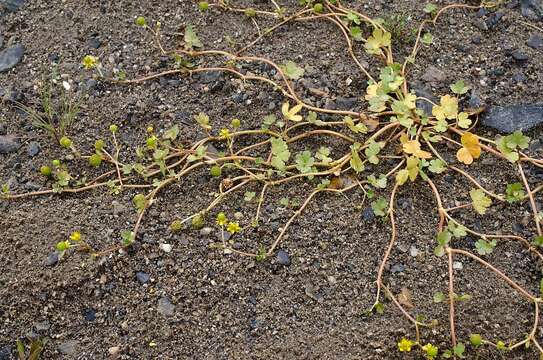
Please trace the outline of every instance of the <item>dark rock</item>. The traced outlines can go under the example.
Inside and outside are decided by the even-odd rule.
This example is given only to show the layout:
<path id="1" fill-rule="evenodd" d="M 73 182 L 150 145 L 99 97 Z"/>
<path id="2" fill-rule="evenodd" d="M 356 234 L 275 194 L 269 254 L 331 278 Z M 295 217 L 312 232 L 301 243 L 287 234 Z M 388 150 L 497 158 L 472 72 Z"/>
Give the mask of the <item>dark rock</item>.
<path id="1" fill-rule="evenodd" d="M 11 135 L 4 135 L 0 136 L 0 154 L 12 153 L 13 152 L 17 151 L 20 147 L 21 145 L 15 136 Z"/>
<path id="2" fill-rule="evenodd" d="M 87 309 L 86 308 L 83 312 L 83 316 L 87 322 L 88 321 L 91 322 L 96 320 L 96 310 L 91 308 Z"/>
<path id="3" fill-rule="evenodd" d="M 543 19 L 543 5 L 540 0 L 521 0 L 521 12 L 523 16 L 533 19 L 538 20 Z"/>
<path id="4" fill-rule="evenodd" d="M 468 106 L 473 109 L 476 109 L 484 106 L 484 103 L 480 97 L 475 89 L 472 89 L 471 93 L 470 98 L 468 101 Z"/>
<path id="5" fill-rule="evenodd" d="M 33 157 L 37 155 L 40 151 L 40 144 L 37 142 L 33 141 L 29 143 L 27 149 L 27 154 L 31 157 Z"/>
<path id="6" fill-rule="evenodd" d="M 515 73 L 517 74 L 513 75 L 512 80 L 516 83 L 521 83 L 526 81 L 526 76 L 522 73 Z"/>
<path id="7" fill-rule="evenodd" d="M 48 56 L 49 61 L 53 62 L 54 63 L 58 63 L 60 59 L 60 56 L 56 53 L 50 53 Z"/>
<path id="8" fill-rule="evenodd" d="M 25 0 L 0 0 L 0 7 L 3 7 L 9 11 L 11 11 L 13 12 L 18 10 L 24 4 Z"/>
<path id="9" fill-rule="evenodd" d="M 143 284 L 147 283 L 150 279 L 150 275 L 144 272 L 139 271 L 141 272 L 136 272 L 136 277 L 138 281 L 142 284 Z"/>
<path id="10" fill-rule="evenodd" d="M 515 50 L 511 53 L 511 54 L 514 59 L 519 62 L 524 62 L 528 60 L 529 58 L 527 54 L 521 50 L 519 49 Z"/>
<path id="11" fill-rule="evenodd" d="M 355 97 L 348 97 L 350 98 L 342 97 L 337 97 L 335 101 L 337 108 L 341 110 L 352 110 L 355 106 L 359 98 Z"/>
<path id="12" fill-rule="evenodd" d="M 289 266 L 291 263 L 290 255 L 285 251 L 283 250 L 279 250 L 277 253 L 276 260 L 277 258 L 277 263 L 284 266 Z"/>
<path id="13" fill-rule="evenodd" d="M 405 271 L 405 265 L 401 264 L 396 264 L 392 266 L 390 271 L 393 273 L 400 273 Z"/>
<path id="14" fill-rule="evenodd" d="M 98 83 L 97 80 L 93 79 L 88 79 L 85 84 L 87 90 L 91 90 L 95 88 L 96 87 Z"/>
<path id="15" fill-rule="evenodd" d="M 59 259 L 59 255 L 57 251 L 50 253 L 47 257 L 46 262 L 46 266 L 52 266 L 58 263 Z"/>
<path id="16" fill-rule="evenodd" d="M 0 360 L 8 360 L 13 359 L 11 355 L 12 355 L 13 348 L 9 345 L 6 346 L 0 349 Z"/>
<path id="17" fill-rule="evenodd" d="M 482 37 L 480 35 L 476 35 L 472 37 L 472 43 L 476 45 L 480 45 L 482 42 Z"/>
<path id="18" fill-rule="evenodd" d="M 482 17 L 486 16 L 489 12 L 486 8 L 481 8 L 476 12 L 476 16 L 478 17 Z"/>
<path id="19" fill-rule="evenodd" d="M 366 207 L 362 212 L 362 219 L 365 221 L 369 221 L 367 222 L 374 220 L 375 216 L 375 215 L 371 207 Z"/>
<path id="20" fill-rule="evenodd" d="M 517 130 L 525 131 L 534 128 L 543 122 L 543 104 L 529 104 L 525 105 L 515 105 L 499 107 L 493 107 L 489 109 L 489 111 L 482 116 L 482 124 L 495 129 L 502 133 L 511 133 Z"/>
<path id="21" fill-rule="evenodd" d="M 100 40 L 99 39 L 95 37 L 91 37 L 87 42 L 88 47 L 91 48 L 96 49 L 100 48 L 101 44 Z"/>
<path id="22" fill-rule="evenodd" d="M 24 45 L 18 44 L 14 46 L 0 51 L 0 72 L 8 70 L 12 68 L 18 64 L 22 58 L 25 50 Z"/>
<path id="23" fill-rule="evenodd" d="M 211 71 L 209 72 L 205 72 L 199 76 L 200 82 L 201 82 L 205 84 L 213 82 L 222 80 L 223 76 L 222 72 L 216 71 Z"/>
<path id="24" fill-rule="evenodd" d="M 526 41 L 526 45 L 534 49 L 539 49 L 543 47 L 543 37 L 538 34 L 534 34 L 530 36 L 530 38 Z"/>
<path id="25" fill-rule="evenodd" d="M 7 126 L 5 124 L 1 123 L 0 124 L 0 135 L 6 135 L 7 131 Z"/>
<path id="26" fill-rule="evenodd" d="M 4 43 L 4 36 L 0 34 L 0 48 L 2 48 Z"/>
<path id="27" fill-rule="evenodd" d="M 159 313 L 165 316 L 173 316 L 175 311 L 175 307 L 167 297 L 161 297 L 158 301 L 158 307 L 157 309 Z"/>
<path id="28" fill-rule="evenodd" d="M 424 82 L 436 83 L 444 81 L 446 78 L 444 74 L 441 70 L 434 66 L 429 66 L 425 73 L 422 76 L 422 80 L 426 81 Z"/>
<path id="29" fill-rule="evenodd" d="M 491 15 L 488 18 L 485 22 L 488 29 L 494 29 L 499 23 L 504 14 L 503 12 L 496 12 Z"/>
<path id="30" fill-rule="evenodd" d="M 422 88 L 415 88 L 414 91 L 417 97 L 422 97 L 434 102 L 435 103 L 439 103 L 439 99 L 433 95 L 430 91 Z M 426 115 L 428 116 L 432 115 L 432 111 L 433 105 L 429 102 L 425 100 L 421 99 L 417 99 L 416 104 L 417 108 L 423 110 Z"/>

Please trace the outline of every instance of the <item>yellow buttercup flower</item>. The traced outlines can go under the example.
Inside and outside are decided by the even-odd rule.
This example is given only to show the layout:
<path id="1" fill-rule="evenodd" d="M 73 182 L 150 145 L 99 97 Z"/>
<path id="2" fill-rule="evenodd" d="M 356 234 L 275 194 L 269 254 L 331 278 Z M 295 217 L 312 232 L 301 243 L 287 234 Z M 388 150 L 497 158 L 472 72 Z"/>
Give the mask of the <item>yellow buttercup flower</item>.
<path id="1" fill-rule="evenodd" d="M 242 230 L 238 222 L 230 222 L 227 227 L 227 231 L 231 233 L 232 234 L 234 234 Z"/>
<path id="2" fill-rule="evenodd" d="M 414 343 L 414 342 L 405 338 L 402 338 L 398 343 L 398 347 L 400 352 L 410 352 Z"/>
<path id="3" fill-rule="evenodd" d="M 77 242 L 81 240 L 81 233 L 78 231 L 76 231 L 72 233 L 70 237 L 71 240 Z"/>

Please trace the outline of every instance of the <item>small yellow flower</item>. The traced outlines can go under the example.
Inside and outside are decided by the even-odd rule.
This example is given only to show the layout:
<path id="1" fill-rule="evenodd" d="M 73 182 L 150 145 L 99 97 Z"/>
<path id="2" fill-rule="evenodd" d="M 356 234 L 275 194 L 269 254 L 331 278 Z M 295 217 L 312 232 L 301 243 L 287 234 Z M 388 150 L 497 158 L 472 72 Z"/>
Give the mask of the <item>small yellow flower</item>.
<path id="1" fill-rule="evenodd" d="M 228 222 L 227 231 L 230 232 L 232 234 L 234 234 L 240 231 L 241 229 L 241 228 L 238 222 L 230 222 L 229 224 Z"/>
<path id="2" fill-rule="evenodd" d="M 225 128 L 223 128 L 222 130 L 221 128 L 219 135 L 221 138 L 225 138 L 226 139 L 230 138 L 231 135 L 229 130 Z"/>
<path id="3" fill-rule="evenodd" d="M 73 241 L 77 242 L 81 240 L 81 233 L 78 231 L 73 232 L 70 236 L 70 239 Z"/>
<path id="4" fill-rule="evenodd" d="M 438 348 L 430 343 L 428 343 L 422 347 L 422 350 L 426 352 L 426 355 L 428 359 L 434 359 L 438 354 Z"/>
<path id="5" fill-rule="evenodd" d="M 216 221 L 219 226 L 224 226 L 226 225 L 228 221 L 225 214 L 222 212 L 220 212 L 217 216 L 217 217 Z"/>
<path id="6" fill-rule="evenodd" d="M 88 70 L 96 67 L 98 62 L 98 58 L 90 55 L 87 55 L 83 58 L 82 63 L 84 67 L 84 68 Z"/>
<path id="7" fill-rule="evenodd" d="M 402 338 L 398 343 L 398 347 L 400 352 L 410 352 L 412 347 L 415 344 L 412 341 L 405 338 Z"/>

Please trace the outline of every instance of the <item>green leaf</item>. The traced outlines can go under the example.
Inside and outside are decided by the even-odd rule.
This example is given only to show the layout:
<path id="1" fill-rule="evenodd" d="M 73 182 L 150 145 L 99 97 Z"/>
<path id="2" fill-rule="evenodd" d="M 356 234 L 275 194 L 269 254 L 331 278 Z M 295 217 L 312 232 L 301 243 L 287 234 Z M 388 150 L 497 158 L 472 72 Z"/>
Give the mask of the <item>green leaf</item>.
<path id="1" fill-rule="evenodd" d="M 533 243 L 534 245 L 539 247 L 543 247 L 543 236 L 538 236 L 534 238 Z"/>
<path id="2" fill-rule="evenodd" d="M 382 144 L 376 142 L 372 139 L 369 143 L 367 148 L 364 151 L 367 158 L 369 162 L 375 165 L 379 163 L 379 159 L 377 156 L 381 150 L 382 146 Z"/>
<path id="3" fill-rule="evenodd" d="M 361 23 L 361 21 L 358 15 L 357 15 L 351 11 L 349 11 L 346 16 L 347 20 L 356 24 L 356 25 L 360 25 Z"/>
<path id="4" fill-rule="evenodd" d="M 384 313 L 384 304 L 383 304 L 379 302 L 376 305 L 375 303 L 375 307 L 374 307 L 377 313 L 381 315 Z"/>
<path id="5" fill-rule="evenodd" d="M 134 196 L 132 200 L 135 206 L 138 211 L 142 211 L 145 207 L 146 201 L 146 197 L 142 194 L 138 194 Z"/>
<path id="6" fill-rule="evenodd" d="M 350 33 L 352 37 L 355 41 L 363 41 L 362 31 L 360 27 L 358 26 L 353 26 L 351 27 L 350 28 Z"/>
<path id="7" fill-rule="evenodd" d="M 464 355 L 465 349 L 465 348 L 464 344 L 460 342 L 453 348 L 453 352 L 455 356 L 462 359 L 466 357 Z"/>
<path id="8" fill-rule="evenodd" d="M 487 208 L 491 205 L 492 201 L 481 189 L 472 189 L 469 194 L 472 200 L 472 205 L 474 209 L 478 214 L 483 215 L 486 213 Z"/>
<path id="9" fill-rule="evenodd" d="M 441 292 L 436 292 L 435 294 L 434 292 L 433 299 L 434 303 L 440 303 L 444 301 L 445 299 L 445 295 Z"/>
<path id="10" fill-rule="evenodd" d="M 524 198 L 525 194 L 524 188 L 522 184 L 518 182 L 516 183 L 508 184 L 506 190 L 506 200 L 510 203 L 520 201 Z"/>
<path id="11" fill-rule="evenodd" d="M 264 117 L 263 120 L 262 128 L 264 129 L 268 129 L 275 123 L 277 119 L 275 115 L 271 114 Z"/>
<path id="12" fill-rule="evenodd" d="M 199 114 L 194 117 L 197 122 L 201 127 L 207 131 L 211 129 L 209 116 L 202 112 L 199 113 Z"/>
<path id="13" fill-rule="evenodd" d="M 436 5 L 431 3 L 427 3 L 423 9 L 424 12 L 428 14 L 432 14 L 436 12 L 438 8 L 437 7 Z"/>
<path id="14" fill-rule="evenodd" d="M 442 160 L 438 159 L 435 159 L 430 161 L 430 165 L 428 169 L 429 169 L 430 172 L 439 174 L 445 171 L 446 169 L 446 165 Z"/>
<path id="15" fill-rule="evenodd" d="M 283 139 L 279 138 L 271 138 L 272 152 L 272 157 L 271 164 L 276 168 L 281 171 L 285 169 L 286 163 L 290 157 L 290 152 L 287 144 Z"/>
<path id="16" fill-rule="evenodd" d="M 513 150 L 518 149 L 516 148 L 524 149 L 528 148 L 530 139 L 529 137 L 523 135 L 521 131 L 518 130 L 511 134 L 507 136 L 506 135 L 506 139 L 507 147 Z"/>
<path id="17" fill-rule="evenodd" d="M 421 42 L 426 45 L 431 45 L 433 41 L 433 37 L 431 33 L 427 32 L 427 34 L 426 32 L 422 38 L 421 37 Z"/>
<path id="18" fill-rule="evenodd" d="M 195 47 L 201 48 L 203 45 L 199 38 L 198 38 L 191 25 L 187 25 L 185 30 L 184 39 L 187 48 L 191 49 Z"/>
<path id="19" fill-rule="evenodd" d="M 296 167 L 301 173 L 309 173 L 314 172 L 315 169 L 313 167 L 315 160 L 312 155 L 310 151 L 306 150 L 302 152 L 297 154 L 295 159 Z"/>
<path id="20" fill-rule="evenodd" d="M 358 144 L 353 144 L 351 147 L 351 154 L 350 165 L 356 173 L 361 173 L 364 169 L 364 165 L 358 153 L 358 148 L 360 147 L 356 145 Z"/>
<path id="21" fill-rule="evenodd" d="M 455 238 L 459 238 L 464 237 L 467 235 L 467 228 L 463 226 L 452 221 L 448 223 L 447 229 Z"/>
<path id="22" fill-rule="evenodd" d="M 460 112 L 458 115 L 458 126 L 464 129 L 467 129 L 471 126 L 472 122 L 470 118 L 469 120 L 468 114 L 464 112 Z"/>
<path id="23" fill-rule="evenodd" d="M 371 203 L 371 207 L 375 215 L 378 216 L 382 217 L 386 216 L 386 212 L 388 207 L 388 203 L 387 202 L 384 198 L 381 197 Z"/>
<path id="24" fill-rule="evenodd" d="M 135 240 L 135 235 L 133 231 L 125 230 L 126 231 L 122 231 L 121 234 L 122 242 L 123 246 L 130 246 Z"/>
<path id="25" fill-rule="evenodd" d="M 279 203 L 281 203 L 279 204 L 285 207 L 288 207 L 290 202 L 288 197 L 284 197 L 282 198 L 281 198 Z"/>
<path id="26" fill-rule="evenodd" d="M 481 239 L 479 239 L 475 244 L 477 251 L 480 255 L 487 255 L 493 252 L 494 249 L 497 244 L 496 240 L 488 241 Z"/>
<path id="27" fill-rule="evenodd" d="M 448 244 L 450 241 L 452 236 L 450 235 L 452 234 L 445 230 L 444 230 L 437 235 L 437 240 L 439 244 L 440 245 L 444 246 Z"/>
<path id="28" fill-rule="evenodd" d="M 354 120 L 349 116 L 345 116 L 343 120 L 346 125 L 347 125 L 349 129 L 355 133 L 365 134 L 369 131 L 367 127 L 364 123 L 360 122 L 359 123 L 355 125 Z"/>
<path id="29" fill-rule="evenodd" d="M 175 140 L 178 136 L 180 131 L 178 125 L 174 125 L 173 127 L 166 131 L 164 135 L 163 136 L 164 139 Z"/>
<path id="30" fill-rule="evenodd" d="M 255 198 L 256 194 L 255 192 L 251 192 L 247 191 L 246 193 L 245 191 L 244 197 L 244 201 L 249 202 L 250 202 Z"/>
<path id="31" fill-rule="evenodd" d="M 282 71 L 284 72 L 286 76 L 293 80 L 297 80 L 304 75 L 305 70 L 303 68 L 299 67 L 298 67 L 296 63 L 292 61 L 288 61 L 282 66 L 281 67 Z"/>
<path id="32" fill-rule="evenodd" d="M 470 86 L 465 84 L 463 80 L 459 80 L 453 84 L 450 85 L 450 88 L 453 93 L 460 95 L 467 93 L 471 88 Z"/>
<path id="33" fill-rule="evenodd" d="M 382 189 L 386 188 L 387 184 L 387 179 L 386 175 L 382 174 L 379 175 L 379 178 L 376 178 L 375 175 L 372 174 L 367 177 L 368 182 L 373 186 L 377 188 L 381 188 Z"/>
<path id="34" fill-rule="evenodd" d="M 327 147 L 321 146 L 318 150 L 315 156 L 316 156 L 317 160 L 318 158 L 322 163 L 326 164 L 328 164 L 333 160 L 329 157 L 330 153 L 331 153 L 329 148 Z"/>

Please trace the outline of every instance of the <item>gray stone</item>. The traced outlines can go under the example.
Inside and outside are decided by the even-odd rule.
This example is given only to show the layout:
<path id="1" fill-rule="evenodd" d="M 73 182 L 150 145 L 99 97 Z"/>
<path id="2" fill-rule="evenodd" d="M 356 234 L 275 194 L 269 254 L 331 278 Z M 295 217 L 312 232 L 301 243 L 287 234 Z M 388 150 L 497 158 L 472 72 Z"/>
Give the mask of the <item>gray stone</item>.
<path id="1" fill-rule="evenodd" d="M 527 39 L 526 45 L 534 49 L 539 49 L 543 47 L 543 37 L 538 34 L 532 34 L 528 40 Z"/>
<path id="2" fill-rule="evenodd" d="M 58 263 L 59 259 L 59 255 L 57 251 L 50 253 L 47 257 L 46 262 L 46 266 L 52 266 Z"/>
<path id="3" fill-rule="evenodd" d="M 0 349 L 0 360 L 8 360 L 13 359 L 11 355 L 13 350 L 11 346 L 9 345 L 6 346 Z"/>
<path id="4" fill-rule="evenodd" d="M 34 324 L 35 329 L 39 332 L 44 332 L 50 329 L 51 325 L 51 323 L 47 320 L 43 320 L 45 321 L 41 321 Z"/>
<path id="5" fill-rule="evenodd" d="M 290 255 L 285 251 L 283 250 L 279 250 L 277 253 L 276 257 L 277 259 L 277 263 L 284 266 L 289 266 L 291 263 Z"/>
<path id="6" fill-rule="evenodd" d="M 426 81 L 424 82 L 436 83 L 444 81 L 446 79 L 445 75 L 441 70 L 434 66 L 429 66 L 425 73 L 422 76 L 422 80 Z"/>
<path id="7" fill-rule="evenodd" d="M 402 264 L 396 264 L 391 267 L 391 272 L 394 273 L 400 273 L 405 271 L 405 266 Z"/>
<path id="8" fill-rule="evenodd" d="M 72 355 L 76 352 L 77 348 L 77 342 L 72 340 L 69 340 L 59 344 L 58 349 L 62 354 L 67 355 Z"/>
<path id="9" fill-rule="evenodd" d="M 375 216 L 375 215 L 371 207 L 366 207 L 362 212 L 362 219 L 365 221 L 370 221 L 374 220 Z"/>
<path id="10" fill-rule="evenodd" d="M 11 153 L 17 151 L 21 145 L 20 144 L 16 137 L 12 135 L 4 135 L 0 136 L 0 154 L 1 154 Z"/>
<path id="11" fill-rule="evenodd" d="M 167 297 L 161 297 L 158 301 L 158 307 L 157 309 L 159 313 L 165 316 L 173 316 L 175 311 L 175 307 Z"/>
<path id="12" fill-rule="evenodd" d="M 0 72 L 6 71 L 12 68 L 19 63 L 23 56 L 25 50 L 24 45 L 18 44 L 14 46 L 0 51 Z"/>
<path id="13" fill-rule="evenodd" d="M 9 11 L 13 11 L 12 12 L 16 11 L 24 4 L 25 0 L 0 0 L 0 7 L 3 7 Z"/>
<path id="14" fill-rule="evenodd" d="M 482 124 L 495 129 L 502 133 L 511 133 L 518 130 L 525 131 L 533 128 L 543 123 L 543 104 L 528 104 L 524 105 L 515 105 L 499 107 L 491 107 L 488 112 L 484 113 L 482 117 Z"/>
<path id="15" fill-rule="evenodd" d="M 415 88 L 414 90 L 417 97 L 422 97 L 434 102 L 435 103 L 439 103 L 439 99 L 436 97 L 429 91 L 425 89 L 420 88 Z M 432 114 L 432 110 L 433 106 L 432 103 L 428 102 L 427 100 L 419 99 L 416 102 L 416 104 L 417 108 L 423 110 L 424 112 L 427 116 L 431 116 Z"/>
<path id="16" fill-rule="evenodd" d="M 144 272 L 139 271 L 141 272 L 136 272 L 136 277 L 138 281 L 142 284 L 143 284 L 147 283 L 150 279 L 150 275 Z"/>
<path id="17" fill-rule="evenodd" d="M 28 144 L 27 150 L 27 154 L 31 157 L 33 157 L 37 155 L 40 151 L 40 146 L 38 142 L 33 141 Z"/>
<path id="18" fill-rule="evenodd" d="M 511 54 L 514 59 L 519 62 L 524 62 L 528 60 L 529 58 L 527 54 L 521 50 L 519 49 L 515 50 L 511 53 Z"/>
<path id="19" fill-rule="evenodd" d="M 342 97 L 337 97 L 335 101 L 336 104 L 338 109 L 343 110 L 351 110 L 356 106 L 358 99 L 357 97 L 348 97 L 350 98 Z"/>
<path id="20" fill-rule="evenodd" d="M 524 17 L 527 17 L 536 20 L 542 19 L 543 17 L 543 7 L 542 0 L 521 0 L 521 12 Z"/>

